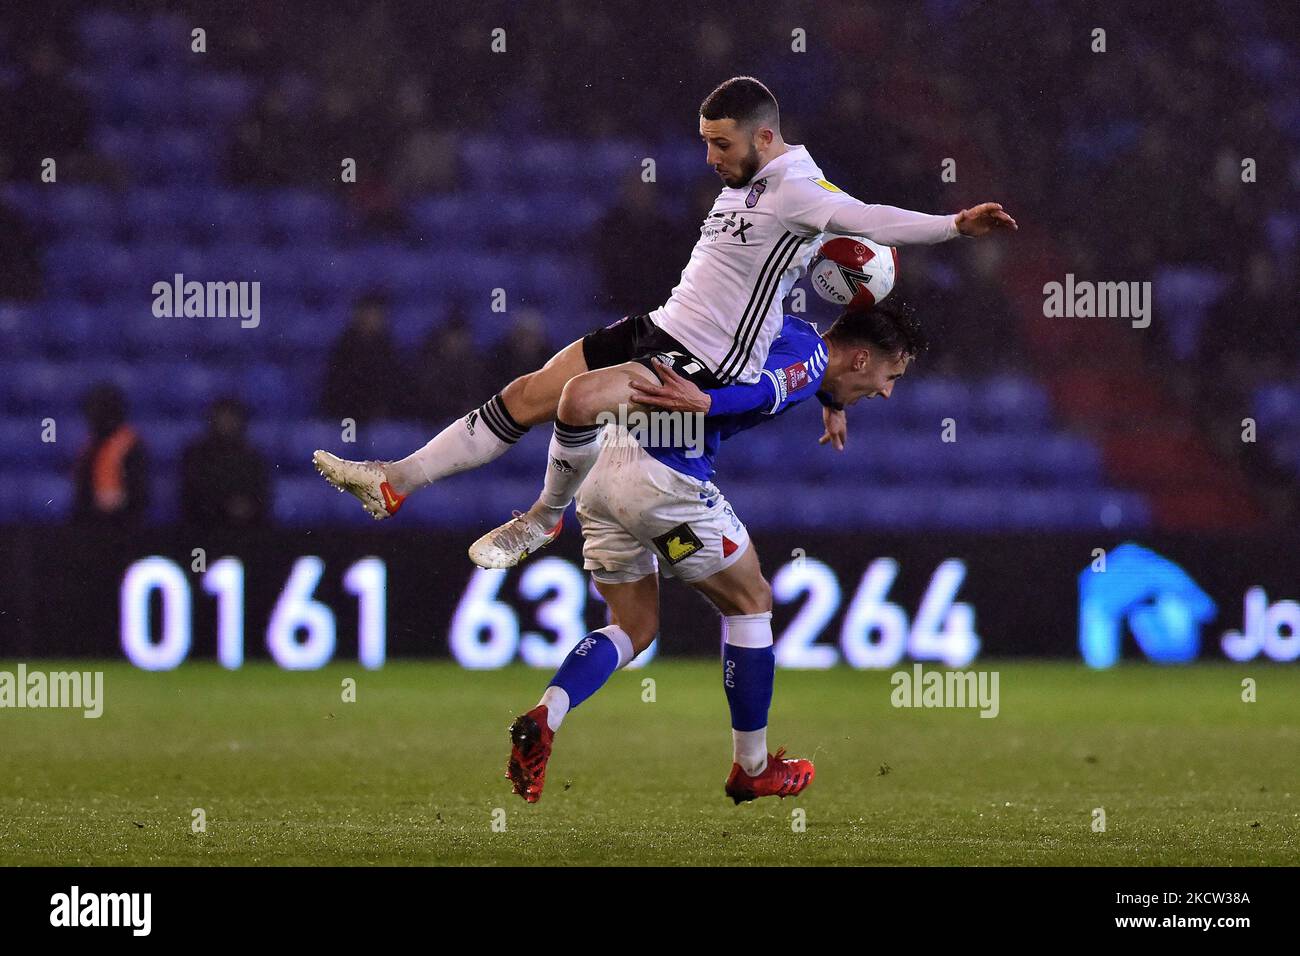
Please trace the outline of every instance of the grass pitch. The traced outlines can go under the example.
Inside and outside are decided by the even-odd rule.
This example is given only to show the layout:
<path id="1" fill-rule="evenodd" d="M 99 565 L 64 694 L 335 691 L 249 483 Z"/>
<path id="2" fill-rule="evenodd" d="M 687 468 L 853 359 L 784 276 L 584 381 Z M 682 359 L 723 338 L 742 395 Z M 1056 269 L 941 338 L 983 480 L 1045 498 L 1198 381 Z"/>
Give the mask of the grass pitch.
<path id="1" fill-rule="evenodd" d="M 1271 865 L 1300 863 L 1300 668 L 1262 665 L 1128 666 L 1096 674 L 1077 664 L 980 662 L 1000 674 L 1000 714 L 984 720 L 973 710 L 894 709 L 888 672 L 778 672 L 769 742 L 816 759 L 817 780 L 801 798 L 734 805 L 721 791 L 730 763 L 730 723 L 716 662 L 655 660 L 645 670 L 617 673 L 602 691 L 571 714 L 558 736 L 541 803 L 524 805 L 503 777 L 510 718 L 536 701 L 550 673 L 519 668 L 471 673 L 449 664 L 395 662 L 374 673 L 346 664 L 298 674 L 255 663 L 232 673 L 201 663 L 154 675 L 120 664 L 39 662 L 28 670 L 103 669 L 106 710 L 97 721 L 74 711 L 0 709 L 0 865 L 606 864 Z M 1241 701 L 1243 677 L 1258 683 L 1258 702 Z M 357 702 L 340 700 L 345 677 L 357 679 Z M 655 702 L 643 702 L 642 680 L 654 678 Z M 194 809 L 205 811 L 206 833 L 191 829 Z M 1105 809 L 1105 832 L 1093 832 L 1094 808 Z M 806 829 L 797 833 L 795 809 L 806 811 Z"/>

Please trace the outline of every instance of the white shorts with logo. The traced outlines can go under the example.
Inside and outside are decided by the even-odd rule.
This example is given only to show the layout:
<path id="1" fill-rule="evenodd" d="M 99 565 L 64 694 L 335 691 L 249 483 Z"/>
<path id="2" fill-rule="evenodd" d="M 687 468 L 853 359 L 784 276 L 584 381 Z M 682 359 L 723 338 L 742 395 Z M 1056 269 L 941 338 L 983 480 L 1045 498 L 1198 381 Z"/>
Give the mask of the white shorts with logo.
<path id="1" fill-rule="evenodd" d="M 702 580 L 731 566 L 742 557 L 749 544 L 749 533 L 716 485 L 682 474 L 655 459 L 634 443 L 612 441 L 616 431 L 611 427 L 601 438 L 610 437 L 576 496 L 577 513 L 584 535 L 584 566 L 601 583 L 628 583 L 662 569 L 663 574 L 689 583 Z"/>

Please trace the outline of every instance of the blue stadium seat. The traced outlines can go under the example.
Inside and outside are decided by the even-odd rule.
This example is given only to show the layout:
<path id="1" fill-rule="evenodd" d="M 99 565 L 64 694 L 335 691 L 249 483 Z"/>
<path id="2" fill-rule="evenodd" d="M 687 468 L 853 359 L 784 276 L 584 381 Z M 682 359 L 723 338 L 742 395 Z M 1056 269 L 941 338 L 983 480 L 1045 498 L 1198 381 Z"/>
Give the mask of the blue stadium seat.
<path id="1" fill-rule="evenodd" d="M 142 373 L 136 396 L 141 408 L 172 417 L 197 414 L 215 398 L 238 390 L 239 369 L 190 361 L 149 363 L 139 367 Z"/>
<path id="2" fill-rule="evenodd" d="M 931 510 L 929 523 L 938 527 L 960 530 L 967 530 L 985 527 L 996 527 L 1004 512 L 1006 498 L 1019 498 L 1019 491 L 1014 495 L 1007 495 L 1008 488 L 961 486 L 943 489 L 930 497 Z"/>
<path id="3" fill-rule="evenodd" d="M 981 424 L 1021 429 L 1030 426 L 1045 427 L 1050 415 L 1050 407 L 1046 392 L 1036 382 L 1021 376 L 1004 375 L 991 377 L 974 384 L 973 391 Z"/>
<path id="4" fill-rule="evenodd" d="M 84 444 L 88 433 L 84 421 L 78 416 L 61 414 L 48 416 L 54 418 L 53 441 L 45 441 L 44 414 L 33 413 L 28 416 L 0 418 L 0 442 L 6 450 L 6 460 L 10 465 L 65 471 L 70 467 Z"/>
<path id="5" fill-rule="evenodd" d="M 394 296 L 435 295 L 441 284 L 437 269 L 426 254 L 402 248 L 391 248 L 379 253 L 379 248 L 371 259 L 373 269 L 378 282 Z"/>
<path id="6" fill-rule="evenodd" d="M 150 167 L 159 177 L 160 181 L 170 183 L 199 183 L 211 180 L 221 161 L 221 150 L 212 150 L 212 145 L 201 132 L 185 127 L 171 127 L 160 130 L 154 137 L 150 149 Z"/>
<path id="7" fill-rule="evenodd" d="M 149 507 L 146 517 L 146 524 L 153 526 L 170 524 L 180 519 L 180 501 L 181 489 L 178 481 L 169 474 L 152 474 L 149 481 L 150 495 Z"/>
<path id="8" fill-rule="evenodd" d="M 682 139 L 674 139 L 651 145 L 643 155 L 655 158 L 658 182 L 687 186 L 707 179 L 716 184 L 716 177 L 705 162 L 705 152 L 701 142 Z M 639 160 L 634 168 L 639 168 Z"/>
<path id="9" fill-rule="evenodd" d="M 54 415 L 76 405 L 86 385 L 76 366 L 64 363 L 14 360 L 0 363 L 0 391 L 6 411 Z"/>
<path id="10" fill-rule="evenodd" d="M 103 295 L 133 288 L 147 287 L 148 277 L 139 275 L 132 255 L 127 247 L 116 243 L 69 239 L 56 242 L 46 248 L 44 258 L 46 285 L 55 297 L 85 296 L 102 297 Z"/>
<path id="11" fill-rule="evenodd" d="M 213 239 L 239 244 L 257 243 L 265 233 L 266 211 L 258 196 L 251 191 L 228 189 L 215 190 L 206 195 L 201 206 L 194 210 L 190 225 L 203 231 Z"/>
<path id="12" fill-rule="evenodd" d="M 15 358 L 45 354 L 49 337 L 48 324 L 44 321 L 38 306 L 29 304 L 0 301 L 0 355 Z"/>
<path id="13" fill-rule="evenodd" d="M 44 201 L 49 204 L 40 219 L 41 231 L 83 240 L 107 240 L 119 223 L 121 215 L 116 195 L 102 187 L 60 183 L 57 187 L 47 188 Z"/>
<path id="14" fill-rule="evenodd" d="M 320 194 L 304 190 L 285 189 L 270 191 L 263 199 L 266 211 L 267 236 L 294 243 L 303 242 L 317 244 L 332 240 L 339 231 L 342 217 L 339 203 Z"/>
<path id="15" fill-rule="evenodd" d="M 245 77 L 236 73 L 204 73 L 189 76 L 186 84 L 184 109 L 190 122 L 212 125 L 216 123 L 227 124 L 241 117 L 252 105 L 255 94 L 253 84 Z"/>
<path id="16" fill-rule="evenodd" d="M 123 204 L 123 218 L 126 225 L 137 238 L 154 243 L 165 241 L 174 242 L 186 233 L 194 201 L 187 190 L 161 187 L 157 188 L 132 188 L 125 193 Z"/>
<path id="17" fill-rule="evenodd" d="M 315 402 L 315 395 L 284 368 L 270 363 L 256 363 L 243 368 L 236 393 L 248 406 L 267 418 L 300 416 L 310 411 Z"/>
<path id="18" fill-rule="evenodd" d="M 190 32 L 192 25 L 189 19 L 176 14 L 159 12 L 151 15 L 141 24 L 142 42 L 154 57 L 163 62 L 183 60 L 190 53 Z"/>
<path id="19" fill-rule="evenodd" d="M 466 530 L 466 547 L 480 533 L 487 531 L 509 518 L 512 510 L 526 507 L 537 497 L 538 480 L 520 480 L 498 479 L 492 482 L 489 493 L 485 493 L 484 481 L 480 473 L 475 472 L 449 477 L 403 504 L 402 516 L 410 515 L 412 521 L 427 526 L 462 528 Z M 353 501 L 353 508 L 361 510 Z"/>
<path id="20" fill-rule="evenodd" d="M 933 427 L 937 430 L 945 417 L 957 420 L 959 429 L 975 405 L 974 390 L 971 384 L 963 380 L 936 378 L 921 378 L 912 383 L 912 389 L 899 388 L 899 397 L 907 391 L 907 398 L 913 405 L 912 412 L 915 419 L 933 423 Z M 897 398 L 891 397 L 887 404 L 893 405 Z"/>
<path id="21" fill-rule="evenodd" d="M 474 473 L 486 479 L 531 481 L 539 488 L 543 477 L 548 447 L 552 431 L 549 425 L 531 428 L 520 441 L 504 455 L 495 461 Z M 445 423 L 438 423 L 433 428 L 427 430 L 423 441 L 404 450 L 408 453 L 429 440 Z"/>
<path id="22" fill-rule="evenodd" d="M 1207 314 L 1228 287 L 1231 277 L 1223 272 L 1201 266 L 1164 266 L 1156 271 L 1154 286 L 1154 307 L 1168 317 L 1165 333 L 1174 355 L 1181 360 L 1188 360 L 1194 357 Z"/>
<path id="23" fill-rule="evenodd" d="M 196 324 L 208 320 L 182 317 L 155 317 L 150 306 L 145 305 L 124 314 L 119 313 L 117 333 L 126 350 L 135 355 L 150 357 L 177 356 L 189 353 L 194 347 Z"/>
<path id="24" fill-rule="evenodd" d="M 147 451 L 152 468 L 164 469 L 168 473 L 159 477 L 176 485 L 178 473 L 174 469 L 178 468 L 184 449 L 201 436 L 205 426 L 204 420 L 196 418 L 142 418 L 133 420 L 133 425 Z"/>
<path id="25" fill-rule="evenodd" d="M 1024 438 L 1025 472 L 1031 479 L 1084 489 L 1097 483 L 1101 474 L 1101 457 L 1099 449 L 1089 440 L 1062 433 L 1056 433 L 1035 438 Z"/>
<path id="26" fill-rule="evenodd" d="M 55 226 L 52 219 L 51 195 L 47 185 L 29 182 L 0 183 L 0 199 L 18 213 L 25 222 L 48 240 L 55 232 Z"/>
<path id="27" fill-rule="evenodd" d="M 430 332 L 444 321 L 445 316 L 443 308 L 432 308 L 420 302 L 408 302 L 392 306 L 389 311 L 389 322 L 393 338 L 403 350 L 418 348 Z"/>
<path id="28" fill-rule="evenodd" d="M 958 480 L 967 482 L 1012 481 L 1020 474 L 1024 462 L 1016 456 L 1022 447 L 1017 436 L 975 432 L 968 429 L 951 447 L 953 455 L 953 474 Z M 931 440 L 939 441 L 937 436 Z"/>
<path id="29" fill-rule="evenodd" d="M 120 348 L 122 340 L 120 330 L 110 316 L 112 311 L 102 306 L 93 306 L 77 299 L 49 299 L 36 307 L 34 317 L 40 328 L 38 334 L 54 356 L 88 357 L 98 354 L 112 354 Z"/>
<path id="30" fill-rule="evenodd" d="M 472 231 L 475 214 L 482 208 L 467 195 L 450 196 L 431 196 L 418 199 L 411 203 L 407 210 L 408 221 L 414 236 L 432 244 L 440 242 L 449 234 Z"/>
<path id="31" fill-rule="evenodd" d="M 53 523 L 65 520 L 72 511 L 73 487 L 71 479 L 68 475 L 55 471 L 24 471 L 0 471 L 0 512 L 18 519 L 38 523 Z"/>
<path id="32" fill-rule="evenodd" d="M 106 116 L 101 114 L 102 118 L 144 122 L 161 125 L 171 124 L 180 119 L 183 99 L 184 73 L 173 70 L 151 70 L 135 72 L 127 75 L 113 88 L 112 104 Z"/>
<path id="33" fill-rule="evenodd" d="M 317 448 L 324 448 L 346 458 L 358 458 L 362 456 L 353 453 L 357 446 L 343 444 L 341 440 L 341 427 L 337 422 L 315 419 L 302 419 L 294 422 L 283 422 L 278 434 L 277 459 L 284 462 L 299 463 L 305 468 L 311 468 L 311 455 Z"/>
<path id="34" fill-rule="evenodd" d="M 1300 387 L 1285 383 L 1277 382 L 1258 387 L 1253 394 L 1252 410 L 1259 428 L 1266 432 L 1286 433 L 1296 429 L 1300 419 Z"/>
<path id="35" fill-rule="evenodd" d="M 342 495 L 327 486 L 319 477 L 306 475 L 295 477 L 280 475 L 274 479 L 272 510 L 275 522 L 293 526 L 348 523 L 350 519 L 348 504 L 359 514 L 362 510 L 351 496 Z"/>
<path id="36" fill-rule="evenodd" d="M 131 54 L 137 47 L 139 38 L 137 21 L 129 16 L 102 8 L 98 10 L 83 13 L 77 18 L 76 31 L 81 47 L 90 57 L 108 60 L 131 60 Z"/>
<path id="37" fill-rule="evenodd" d="M 295 261 L 298 268 L 298 288 L 305 294 L 325 297 L 331 300 L 351 301 L 377 285 L 376 276 L 369 258 L 358 254 L 358 249 L 343 249 L 320 246 L 295 250 L 291 248 L 284 251 Z"/>

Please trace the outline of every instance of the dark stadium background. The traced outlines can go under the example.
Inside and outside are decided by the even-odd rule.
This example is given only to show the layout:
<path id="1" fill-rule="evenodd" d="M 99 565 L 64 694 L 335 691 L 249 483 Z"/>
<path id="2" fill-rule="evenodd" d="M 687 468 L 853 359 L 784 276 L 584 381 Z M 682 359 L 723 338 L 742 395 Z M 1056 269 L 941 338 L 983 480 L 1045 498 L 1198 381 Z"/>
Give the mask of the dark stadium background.
<path id="1" fill-rule="evenodd" d="M 357 654 L 358 595 L 342 578 L 367 556 L 383 560 L 385 648 L 394 656 L 447 655 L 449 634 L 474 582 L 467 544 L 536 495 L 546 428 L 491 466 L 424 491 L 381 527 L 314 475 L 309 455 L 319 446 L 349 457 L 399 457 L 580 334 L 664 301 L 718 186 L 696 137 L 698 102 L 729 75 L 755 74 L 779 97 L 786 141 L 806 144 L 830 180 L 860 199 L 941 213 L 996 199 L 1021 223 L 1014 237 L 901 250 L 898 294 L 916 303 L 935 345 L 888 400 L 853 409 L 845 454 L 820 447 L 817 411 L 799 411 L 724 448 L 718 481 L 751 529 L 770 578 L 787 569 L 778 634 L 832 582 L 838 594 L 816 633 L 822 646 L 839 642 L 864 571 L 885 558 L 899 565 L 889 596 L 913 620 L 941 564 L 960 560 L 982 654 L 1078 658 L 1079 576 L 1102 551 L 1132 541 L 1183 567 L 1216 606 L 1199 631 L 1199 655 L 1214 658 L 1254 586 L 1272 603 L 1300 599 L 1296 480 L 1300 465 L 1300 202 L 1300 90 L 1294 9 L 1237 0 L 1109 5 L 964 3 L 590 4 L 58 3 L 5 6 L 0 29 L 0 657 L 123 656 L 123 577 L 149 557 L 185 599 L 167 611 L 158 592 L 144 598 L 158 640 L 168 614 L 184 618 L 189 660 L 216 657 L 216 597 L 193 561 L 237 558 L 243 571 L 245 653 L 263 658 L 267 623 L 303 557 L 324 560 L 312 593 L 337 620 L 336 659 Z M 77 470 L 105 384 L 117 386 L 143 451 L 129 461 L 125 505 L 107 514 L 78 491 Z M 1124 320 L 1044 318 L 1042 286 L 1070 274 L 1093 281 L 1151 281 L 1155 300 L 1149 329 Z M 196 281 L 260 281 L 260 321 L 153 317 L 153 284 L 179 273 Z M 577 577 L 578 536 L 571 526 L 553 550 L 551 590 L 521 594 L 522 567 L 499 586 L 515 633 L 539 629 L 538 604 L 559 599 L 590 626 L 602 610 Z M 713 612 L 676 586 L 665 589 L 664 652 L 712 654 L 718 638 Z M 247 440 L 203 438 L 215 402 L 236 399 L 248 415 Z M 1282 625 L 1271 656 L 1294 660 L 1297 638 Z M 805 289 L 804 315 L 825 324 L 835 313 Z M 356 444 L 341 441 L 341 419 L 356 420 Z M 1089 49 L 1092 29 L 1106 30 L 1106 53 Z M 344 158 L 356 160 L 356 182 L 339 180 Z M 957 422 L 957 442 L 940 441 L 945 418 Z M 191 51 L 193 28 L 205 30 L 206 53 Z M 493 29 L 505 30 L 506 52 L 491 52 Z M 56 159 L 56 181 L 42 181 L 44 159 Z M 505 289 L 506 311 L 492 311 L 493 289 Z M 941 180 L 944 160 L 956 160 L 956 182 Z M 1162 598 L 1135 588 L 1134 607 Z M 237 474 L 237 497 L 217 479 Z"/>

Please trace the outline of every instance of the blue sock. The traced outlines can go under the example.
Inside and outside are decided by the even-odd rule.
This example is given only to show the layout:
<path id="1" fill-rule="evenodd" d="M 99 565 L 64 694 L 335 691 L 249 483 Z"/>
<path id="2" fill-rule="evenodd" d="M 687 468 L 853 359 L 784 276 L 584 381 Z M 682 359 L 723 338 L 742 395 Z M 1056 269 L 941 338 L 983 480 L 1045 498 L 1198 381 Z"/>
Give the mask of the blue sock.
<path id="1" fill-rule="evenodd" d="M 723 644 L 724 686 L 730 709 L 733 730 L 743 732 L 757 731 L 766 727 L 773 693 L 775 659 L 771 635 L 770 612 L 724 618 L 724 640 Z"/>
<path id="2" fill-rule="evenodd" d="M 771 646 L 764 648 L 747 648 L 725 644 L 724 649 L 724 685 L 730 709 L 732 729 L 738 731 L 756 731 L 767 727 L 769 710 L 773 694 L 775 655 Z"/>
<path id="3" fill-rule="evenodd" d="M 767 764 L 767 720 L 773 692 L 775 661 L 771 628 L 771 612 L 724 617 L 722 651 L 724 686 L 731 714 L 734 762 L 750 777 L 761 775 Z"/>
<path id="4" fill-rule="evenodd" d="M 616 625 L 610 625 L 589 634 L 571 650 L 552 679 L 541 702 L 548 706 L 548 723 L 552 731 L 557 730 L 567 711 L 577 706 L 595 693 L 614 672 L 633 658 L 630 636 Z M 558 688 L 563 694 L 558 694 L 551 688 Z"/>

